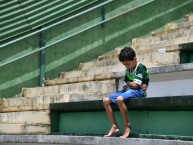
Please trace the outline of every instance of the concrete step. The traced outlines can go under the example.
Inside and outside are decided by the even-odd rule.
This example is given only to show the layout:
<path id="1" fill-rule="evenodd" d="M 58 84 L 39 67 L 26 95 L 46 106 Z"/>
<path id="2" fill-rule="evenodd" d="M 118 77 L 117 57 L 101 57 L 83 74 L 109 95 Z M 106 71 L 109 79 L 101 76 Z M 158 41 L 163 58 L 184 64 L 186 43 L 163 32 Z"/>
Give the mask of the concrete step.
<path id="1" fill-rule="evenodd" d="M 118 55 L 116 54 L 112 54 L 114 55 L 103 55 L 98 57 L 97 59 L 98 61 L 109 60 L 118 58 Z"/>
<path id="2" fill-rule="evenodd" d="M 193 35 L 193 25 L 189 26 L 187 26 L 182 28 L 176 29 L 174 31 L 166 33 L 156 37 L 157 36 L 152 36 L 152 41 L 157 38 L 158 42 L 160 39 L 160 41 L 173 39 L 174 38 L 186 37 L 187 36 Z"/>
<path id="3" fill-rule="evenodd" d="M 154 45 L 156 46 L 152 48 L 152 47 L 145 46 L 140 48 L 140 50 L 136 50 L 137 57 L 138 61 L 143 63 L 144 64 L 148 67 L 152 67 L 161 66 L 172 64 L 179 64 L 180 62 L 180 54 L 179 56 L 180 50 L 179 52 L 180 48 L 179 45 L 166 46 L 166 47 L 158 49 L 156 45 Z M 117 51 L 115 52 L 120 53 L 121 49 L 119 48 L 115 50 Z"/>
<path id="4" fill-rule="evenodd" d="M 152 36 L 145 38 L 136 38 L 132 40 L 132 47 L 145 46 L 151 45 L 153 44 L 157 45 L 162 42 L 163 44 L 165 41 L 166 45 L 166 46 L 175 45 L 183 43 L 187 43 L 191 41 L 186 40 L 186 37 L 191 38 L 192 38 L 193 34 L 193 26 L 191 26 L 191 29 L 184 30 L 182 29 L 181 31 L 181 29 L 176 32 L 171 33 L 167 33 L 161 36 L 156 36 L 158 37 Z M 175 42 L 176 39 L 176 41 L 180 39 L 182 39 L 180 38 L 184 39 L 178 42 L 179 43 Z M 170 44 L 167 44 L 168 43 Z"/>
<path id="5" fill-rule="evenodd" d="M 90 76 L 80 77 L 65 78 L 61 78 L 52 80 L 45 80 L 44 85 L 47 86 L 61 85 L 63 84 L 78 83 L 82 82 L 97 81 L 101 81 L 105 80 L 106 81 L 108 80 L 112 82 L 112 81 L 115 82 L 115 73 L 117 72 L 109 72 L 111 73 L 98 74 Z"/>
<path id="6" fill-rule="evenodd" d="M 44 85 L 46 86 L 50 86 L 66 84 L 73 83 L 83 82 L 96 81 L 109 80 L 115 82 L 116 76 L 117 76 L 116 74 L 120 72 L 124 72 L 125 70 L 118 69 L 114 72 L 111 72 L 92 75 L 90 76 L 78 77 L 66 78 L 62 78 L 62 77 L 58 79 L 50 80 L 45 80 Z M 149 62 L 145 61 L 144 58 L 147 58 L 143 56 L 145 55 L 143 54 L 140 55 L 144 55 L 142 56 L 140 56 L 138 60 L 148 67 L 148 68 L 162 66 L 167 64 L 165 63 L 166 64 L 162 63 L 158 63 L 155 61 L 149 60 Z M 164 60 L 167 62 L 168 59 Z M 124 66 L 121 64 L 120 64 L 120 65 Z"/>
<path id="7" fill-rule="evenodd" d="M 99 67 L 87 70 L 83 70 L 73 71 L 65 72 L 60 74 L 60 78 L 67 78 L 82 77 L 92 76 L 94 75 L 103 74 L 119 71 L 124 71 L 125 69 L 126 68 L 122 65 L 118 64 L 119 65 L 113 65 L 101 67 Z"/>
<path id="8" fill-rule="evenodd" d="M 52 103 L 70 102 L 79 101 L 98 100 L 102 100 L 105 96 L 109 95 L 109 93 L 105 94 L 100 93 L 96 94 L 91 93 L 89 94 L 69 94 L 55 95 L 45 96 L 27 97 L 8 98 L 4 98 L 0 101 L 2 101 L 2 103 L 0 107 L 0 112 L 11 112 L 28 111 L 32 111 L 49 110 L 49 104 Z"/>
<path id="9" fill-rule="evenodd" d="M 151 36 L 144 38 L 136 38 L 132 40 L 132 46 L 134 47 L 144 45 L 159 43 L 161 41 L 166 41 L 171 40 L 177 38 L 181 38 L 191 36 L 193 35 L 193 25 L 191 26 L 185 27 L 180 29 L 176 29 L 171 32 L 165 33 L 161 35 L 157 36 Z"/>
<path id="10" fill-rule="evenodd" d="M 0 124 L 0 134 L 10 134 L 8 135 L 15 134 L 26 134 L 33 135 L 31 134 L 37 135 L 39 134 L 43 135 L 50 134 L 50 125 L 37 125 L 21 124 Z"/>
<path id="11" fill-rule="evenodd" d="M 80 101 L 93 100 L 99 100 L 103 98 L 108 94 L 97 93 L 97 94 L 90 93 L 84 94 L 68 93 L 70 94 L 65 93 L 67 94 L 54 95 L 46 96 L 42 96 L 26 97 L 8 98 L 3 98 L 2 101 L 3 102 L 1 106 L 2 107 L 22 106 L 29 105 L 37 105 L 53 103 L 68 102 Z"/>
<path id="12" fill-rule="evenodd" d="M 134 48 L 137 55 L 143 53 L 149 52 L 156 51 L 160 53 L 169 52 L 174 52 L 180 50 L 180 49 L 179 45 L 170 45 L 172 46 L 168 45 L 170 46 L 166 46 L 163 48 L 159 48 L 159 45 L 158 47 L 156 44 L 152 46 L 155 46 L 153 47 L 149 47 L 148 45 L 144 45 L 144 46 L 140 48 L 142 49 L 136 49 L 136 47 L 133 47 L 133 50 Z M 114 51 L 118 52 L 116 53 L 119 54 L 122 48 L 119 48 Z"/>
<path id="13" fill-rule="evenodd" d="M 118 65 L 122 63 L 117 59 L 119 58 L 111 58 L 113 59 L 105 60 L 97 61 L 93 62 L 81 63 L 79 65 L 78 70 L 86 70 L 99 67 L 103 67 L 111 65 Z"/>
<path id="14" fill-rule="evenodd" d="M 139 52 L 140 51 L 146 49 L 144 48 L 149 48 L 149 50 L 152 49 L 156 48 L 160 49 L 158 48 L 163 48 L 171 46 L 175 46 L 181 44 L 193 42 L 193 35 L 185 37 L 184 37 L 172 39 L 173 40 L 168 40 L 162 41 L 155 43 L 144 45 L 134 47 L 135 50 Z"/>
<path id="15" fill-rule="evenodd" d="M 23 88 L 20 96 L 27 97 L 44 96 L 49 96 L 62 94 L 71 93 L 81 93 L 79 94 L 86 93 L 108 93 L 114 91 L 115 91 L 115 83 L 104 82 L 96 81 L 96 82 L 94 81 L 90 82 L 86 82 L 78 83 L 68 84 L 53 86 L 38 87 L 34 88 Z"/>
<path id="16" fill-rule="evenodd" d="M 46 125 L 44 124 L 50 125 L 50 122 L 49 111 L 26 111 L 24 112 L 16 112 L 4 113 L 0 113 L 0 124 L 28 124 L 35 125 L 42 124 Z"/>
<path id="17" fill-rule="evenodd" d="M 158 50 L 155 49 L 151 51 L 146 50 L 148 51 L 144 52 L 146 51 L 142 51 L 142 52 L 137 54 L 138 58 L 139 61 L 142 62 L 146 61 L 159 64 L 159 66 L 163 65 L 167 65 L 178 64 L 180 63 L 180 51 L 178 50 L 179 51 L 167 52 L 168 51 L 164 52 L 159 52 L 159 48 Z"/>
<path id="18" fill-rule="evenodd" d="M 0 107 L 0 113 L 13 112 L 29 111 L 44 111 L 49 110 L 49 104 L 40 104 L 36 105 L 20 105 L 14 106 Z"/>
<path id="19" fill-rule="evenodd" d="M 151 36 L 159 36 L 165 34 L 169 32 L 172 32 L 176 30 L 177 29 L 181 29 L 185 27 L 192 26 L 193 25 L 193 21 L 191 19 L 193 18 L 187 18 L 188 21 L 183 22 L 179 23 L 170 23 L 166 24 L 165 29 L 161 31 L 155 32 L 150 33 L 153 35 Z"/>
<path id="20" fill-rule="evenodd" d="M 190 14 L 186 14 L 184 17 L 184 21 L 190 21 L 188 22 L 193 21 L 193 14 L 191 12 Z"/>
<path id="21" fill-rule="evenodd" d="M 176 139 L 170 140 L 168 136 L 160 136 L 160 138 L 135 138 L 131 137 L 126 139 L 121 139 L 118 137 L 110 137 L 90 136 L 80 136 L 60 135 L 1 135 L 0 138 L 0 142 L 4 145 L 21 145 L 19 144 L 26 145 L 52 145 L 57 145 L 55 144 L 62 145 L 192 145 L 193 141 L 184 140 Z"/>

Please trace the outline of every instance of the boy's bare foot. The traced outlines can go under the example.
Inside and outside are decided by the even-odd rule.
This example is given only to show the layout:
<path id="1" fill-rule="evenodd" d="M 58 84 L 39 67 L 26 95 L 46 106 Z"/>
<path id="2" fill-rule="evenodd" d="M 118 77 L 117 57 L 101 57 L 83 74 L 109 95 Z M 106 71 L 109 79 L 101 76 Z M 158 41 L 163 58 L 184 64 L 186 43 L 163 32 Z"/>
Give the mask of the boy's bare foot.
<path id="1" fill-rule="evenodd" d="M 125 130 L 123 135 L 119 137 L 121 138 L 125 138 L 129 137 L 131 129 L 131 126 L 129 125 L 125 127 Z"/>
<path id="2" fill-rule="evenodd" d="M 108 134 L 104 135 L 104 137 L 110 137 L 118 133 L 119 133 L 120 130 L 118 130 L 120 129 L 116 127 L 112 127 L 109 132 Z"/>

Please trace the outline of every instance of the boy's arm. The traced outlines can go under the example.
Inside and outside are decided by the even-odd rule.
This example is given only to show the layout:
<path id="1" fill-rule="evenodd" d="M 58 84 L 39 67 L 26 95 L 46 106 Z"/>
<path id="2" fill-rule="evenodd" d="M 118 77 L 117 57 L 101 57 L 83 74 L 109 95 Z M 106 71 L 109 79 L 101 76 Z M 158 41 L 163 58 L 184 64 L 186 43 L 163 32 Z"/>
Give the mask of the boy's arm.
<path id="1" fill-rule="evenodd" d="M 136 83 L 128 81 L 126 86 L 122 86 L 126 88 L 125 89 L 128 87 L 136 89 L 136 88 L 140 88 L 145 91 L 147 90 L 147 85 L 146 84 L 142 84 L 140 85 Z"/>
<path id="2" fill-rule="evenodd" d="M 135 82 L 130 81 L 126 76 L 125 76 L 123 84 L 123 90 L 127 89 L 129 87 L 135 89 L 140 87 L 140 85 Z"/>
<path id="3" fill-rule="evenodd" d="M 127 81 L 127 87 L 133 88 L 134 89 L 139 88 L 140 85 L 134 82 Z"/>
<path id="4" fill-rule="evenodd" d="M 128 78 L 125 76 L 123 83 L 123 90 L 127 89 L 128 88 L 127 81 L 128 83 Z"/>
<path id="5" fill-rule="evenodd" d="M 147 85 L 142 82 L 142 81 L 146 76 L 146 69 L 143 69 L 139 71 L 138 72 L 136 75 L 136 77 L 135 77 L 133 82 L 129 82 L 129 86 L 132 88 L 140 88 L 145 91 L 147 90 Z"/>

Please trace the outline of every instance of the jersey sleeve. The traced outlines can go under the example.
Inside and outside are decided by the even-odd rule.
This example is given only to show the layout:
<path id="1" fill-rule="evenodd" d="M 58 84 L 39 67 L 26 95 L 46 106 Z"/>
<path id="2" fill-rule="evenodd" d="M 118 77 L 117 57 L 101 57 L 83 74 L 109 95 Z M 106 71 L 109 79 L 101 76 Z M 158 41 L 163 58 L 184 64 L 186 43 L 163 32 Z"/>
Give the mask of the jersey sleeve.
<path id="1" fill-rule="evenodd" d="M 135 83 L 141 85 L 143 81 L 146 77 L 146 73 L 147 69 L 139 69 L 138 71 L 137 69 L 136 75 L 133 81 Z"/>

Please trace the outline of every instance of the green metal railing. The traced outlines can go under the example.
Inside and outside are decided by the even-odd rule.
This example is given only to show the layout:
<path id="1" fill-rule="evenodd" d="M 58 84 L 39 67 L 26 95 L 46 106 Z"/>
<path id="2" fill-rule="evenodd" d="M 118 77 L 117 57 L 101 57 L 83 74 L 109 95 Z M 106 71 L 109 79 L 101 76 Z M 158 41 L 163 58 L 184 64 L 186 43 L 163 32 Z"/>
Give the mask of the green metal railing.
<path id="1" fill-rule="evenodd" d="M 109 0 L 96 6 L 88 9 L 84 11 L 74 15 L 65 19 L 60 21 L 48 26 L 41 29 L 33 32 L 22 37 L 18 38 L 14 40 L 1 45 L 0 44 L 0 49 L 4 47 L 8 46 L 14 43 L 29 37 L 39 33 L 47 30 L 54 27 L 64 23 L 65 22 L 66 22 L 75 18 L 82 15 L 87 13 L 98 8 L 108 4 L 114 1 L 115 0 Z"/>
<path id="2" fill-rule="evenodd" d="M 121 16 L 134 10 L 141 7 L 151 3 L 155 1 L 156 0 L 151 0 L 149 1 L 144 3 L 131 9 L 125 11 L 110 18 L 106 19 L 105 20 L 105 16 L 102 16 L 102 21 L 84 29 L 77 32 L 61 39 L 56 41 L 52 43 L 42 47 L 29 53 L 23 55 L 9 61 L 5 62 L 1 64 L 0 63 L 0 67 L 2 67 L 14 62 L 31 55 L 37 52 L 42 51 L 54 45 L 64 41 L 81 33 L 91 29 L 95 27 L 100 25 L 104 26 L 104 23 Z M 49 26 L 48 26 L 36 31 L 22 37 L 16 39 L 0 46 L 0 49 L 10 45 L 14 43 L 29 37 L 39 33 L 44 32 L 49 29 L 54 27 L 67 21 L 72 20 L 72 19 L 87 13 L 93 10 L 108 4 L 114 1 L 115 0 L 109 0 L 96 6 L 88 9 L 84 11 L 74 15 L 59 22 L 57 22 Z M 41 77 L 40 82 L 44 79 L 42 78 Z M 45 75 L 41 75 L 39 76 L 43 76 Z M 42 72 L 41 69 L 40 72 Z M 41 67 L 42 69 L 42 64 Z"/>
<path id="3" fill-rule="evenodd" d="M 80 1 L 74 0 L 59 0 L 49 1 L 45 0 L 37 1 L 31 0 L 27 1 L 21 0 L 15 0 L 13 1 L 15 2 L 10 4 L 10 2 L 6 0 L 2 0 L 2 8 L 0 26 L 2 29 L 0 37 L 0 43 L 5 41 L 9 39 L 11 39 L 20 34 L 34 30 L 50 22 L 55 22 L 53 21 L 58 20 L 65 17 L 65 16 L 77 13 L 77 11 L 84 11 L 81 9 L 91 7 L 91 5 L 96 5 L 105 1 L 106 0 L 78 0 Z"/>
<path id="4" fill-rule="evenodd" d="M 93 28 L 106 22 L 116 18 L 134 10 L 138 8 L 146 5 L 150 3 L 155 1 L 156 0 L 152 0 L 150 1 L 145 3 L 132 9 L 128 10 L 117 15 L 100 22 L 93 25 L 80 31 L 68 36 L 61 39 L 55 42 L 45 46 L 37 50 L 35 50 L 27 54 L 21 56 L 15 59 L 9 61 L 2 64 L 0 64 L 0 67 L 7 65 L 22 58 L 26 57 L 40 51 L 45 49 L 49 47 L 59 43 L 68 39 L 81 33 Z M 12 44 L 19 41 L 31 36 L 32 36 L 41 32 L 49 29 L 60 24 L 62 24 L 62 23 L 72 19 L 83 14 L 101 6 L 102 6 L 108 3 L 104 2 L 106 3 L 101 4 L 96 7 L 91 8 L 86 11 L 83 12 L 66 19 L 54 24 L 47 27 L 43 28 L 40 30 L 39 30 L 27 35 L 14 40 L 0 46 L 0 48 L 2 48 L 4 47 Z M 111 0 L 107 2 L 111 2 L 115 0 Z"/>
<path id="5" fill-rule="evenodd" d="M 84 11 L 67 18 L 61 21 L 55 23 L 46 27 L 44 27 L 42 26 L 40 30 L 35 31 L 29 34 L 22 37 L 18 38 L 14 40 L 1 45 L 0 44 L 0 49 L 10 45 L 14 43 L 29 37 L 34 35 L 36 34 L 40 34 L 40 49 L 38 49 L 29 53 L 16 58 L 1 64 L 0 63 L 0 67 L 7 65 L 21 59 L 31 55 L 35 53 L 40 51 L 40 80 L 39 82 L 40 86 L 43 86 L 45 73 L 45 49 L 53 45 L 58 43 L 54 43 L 51 45 L 46 46 L 45 39 L 45 34 L 46 30 L 47 30 L 70 20 L 87 13 L 93 10 L 98 8 L 103 7 L 108 4 L 114 1 L 115 0 L 109 0 L 105 2 L 97 5 Z M 96 0 L 90 3 L 88 4 L 93 4 L 91 3 L 96 2 Z M 79 9 L 74 9 L 76 10 L 70 11 L 73 12 Z M 67 39 L 63 39 L 62 41 L 66 40 Z M 68 14 L 71 12 L 67 13 Z"/>

